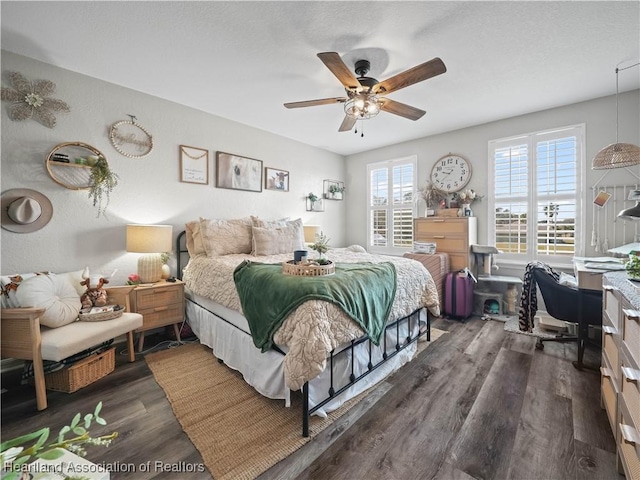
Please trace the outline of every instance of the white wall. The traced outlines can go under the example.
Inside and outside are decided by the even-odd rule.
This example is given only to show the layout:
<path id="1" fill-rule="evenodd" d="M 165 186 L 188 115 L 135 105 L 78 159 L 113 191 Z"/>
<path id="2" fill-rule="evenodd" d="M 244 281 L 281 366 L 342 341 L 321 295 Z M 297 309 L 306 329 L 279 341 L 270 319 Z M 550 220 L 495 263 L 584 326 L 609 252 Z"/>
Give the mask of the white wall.
<path id="1" fill-rule="evenodd" d="M 472 162 L 473 174 L 468 186 L 475 189 L 480 195 L 492 195 L 487 191 L 488 173 L 488 141 L 553 128 L 585 123 L 586 127 L 586 149 L 584 170 L 585 176 L 583 192 L 586 215 L 583 219 L 582 235 L 588 235 L 590 240 L 593 209 L 591 188 L 607 170 L 591 170 L 592 159 L 599 150 L 609 144 L 615 143 L 616 135 L 615 129 L 616 118 L 615 95 L 593 100 L 516 117 L 407 142 L 354 155 L 348 156 L 346 178 L 349 191 L 349 208 L 346 219 L 349 226 L 345 242 L 366 245 L 366 226 L 367 216 L 366 193 L 366 164 L 412 155 L 418 155 L 418 180 L 420 185 L 428 179 L 432 167 L 437 160 L 450 152 L 460 154 Z M 619 94 L 620 127 L 619 132 L 620 142 L 640 144 L 640 90 Z M 624 169 L 613 169 L 599 185 L 635 185 L 638 181 Z M 479 243 L 487 243 L 487 201 L 472 204 L 479 223 Z M 585 253 L 590 256 L 597 255 L 589 244 Z M 631 168 L 635 174 L 640 176 L 640 166 Z M 629 225 L 626 234 L 632 234 L 635 227 Z M 609 233 L 613 227 L 613 215 L 609 220 Z M 418 214 L 423 215 L 424 205 L 420 204 Z M 604 217 L 599 221 L 604 233 Z"/>
<path id="2" fill-rule="evenodd" d="M 324 179 L 344 179 L 344 160 L 341 156 L 152 96 L 7 52 L 2 50 L 2 86 L 11 86 L 6 72 L 18 71 L 31 80 L 48 79 L 58 85 L 53 97 L 64 100 L 72 108 L 69 114 L 59 114 L 57 124 L 52 130 L 32 120 L 17 122 L 7 118 L 8 101 L 2 104 L 1 189 L 30 188 L 45 194 L 53 204 L 53 219 L 42 229 L 34 233 L 18 234 L 2 229 L 0 271 L 4 274 L 41 270 L 64 271 L 80 269 L 87 265 L 94 270 L 109 273 L 115 268 L 120 269 L 113 284 L 123 284 L 129 273 L 135 272 L 138 255 L 125 253 L 125 224 L 130 223 L 157 223 L 174 225 L 174 239 L 186 222 L 202 216 L 210 218 L 237 218 L 255 214 L 263 218 L 301 217 L 305 223 L 321 225 L 334 246 L 343 246 L 346 202 L 328 201 L 324 213 L 306 212 L 304 198 L 310 191 L 321 195 Z M 74 191 L 61 187 L 50 179 L 43 160 L 56 144 L 77 140 L 92 145 L 105 154 L 113 171 L 119 175 L 120 181 L 112 196 L 106 219 L 99 218 L 85 191 Z M 224 151 L 262 160 L 265 166 L 288 170 L 290 174 L 290 192 L 265 191 L 261 193 L 238 191 L 215 188 L 215 151 Z M 154 137 L 154 150 L 144 159 L 132 159 L 119 154 L 108 141 L 109 125 L 121 120 L 128 120 L 127 114 L 133 114 Z M 179 182 L 179 148 L 180 144 L 209 149 L 209 186 Z M 170 262 L 175 275 L 175 257 Z"/>

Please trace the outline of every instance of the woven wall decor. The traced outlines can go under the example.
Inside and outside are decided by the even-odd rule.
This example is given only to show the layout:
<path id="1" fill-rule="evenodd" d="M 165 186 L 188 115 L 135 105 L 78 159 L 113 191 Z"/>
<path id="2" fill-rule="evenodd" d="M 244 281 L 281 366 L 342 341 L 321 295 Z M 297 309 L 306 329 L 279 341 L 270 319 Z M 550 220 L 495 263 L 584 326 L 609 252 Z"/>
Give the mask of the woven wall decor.
<path id="1" fill-rule="evenodd" d="M 27 79 L 19 72 L 10 72 L 9 77 L 13 88 L 2 87 L 1 92 L 1 97 L 2 101 L 8 101 L 12 102 L 8 111 L 9 116 L 12 120 L 21 121 L 33 118 L 48 128 L 53 128 L 56 124 L 56 117 L 54 112 L 70 112 L 70 108 L 64 101 L 50 97 L 55 90 L 56 86 L 53 82 L 46 80 L 37 80 L 32 82 Z"/>

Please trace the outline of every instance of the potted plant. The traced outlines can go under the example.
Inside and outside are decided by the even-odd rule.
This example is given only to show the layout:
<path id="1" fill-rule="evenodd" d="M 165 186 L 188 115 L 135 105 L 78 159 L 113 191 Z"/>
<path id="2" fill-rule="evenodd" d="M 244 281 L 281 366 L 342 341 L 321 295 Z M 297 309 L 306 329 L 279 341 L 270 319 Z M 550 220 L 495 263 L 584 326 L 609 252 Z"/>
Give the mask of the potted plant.
<path id="1" fill-rule="evenodd" d="M 435 214 L 435 209 L 437 209 L 442 201 L 447 199 L 448 195 L 445 191 L 441 190 L 434 186 L 432 182 L 428 181 L 423 186 L 418 189 L 418 196 L 426 203 L 425 217 Z"/>
<path id="2" fill-rule="evenodd" d="M 342 199 L 342 195 L 345 190 L 345 187 L 339 184 L 331 184 L 328 189 L 329 191 L 330 197 L 334 199 Z"/>
<path id="3" fill-rule="evenodd" d="M 322 256 L 328 251 L 329 247 L 328 243 L 330 239 L 328 239 L 321 230 L 320 234 L 316 235 L 316 242 L 310 246 L 311 249 L 318 252 L 318 256 L 317 263 L 321 265 L 326 265 L 332 262 Z"/>
<path id="4" fill-rule="evenodd" d="M 106 217 L 105 212 L 109 204 L 110 199 L 110 195 L 117 185 L 119 179 L 118 175 L 111 171 L 105 158 L 100 155 L 90 170 L 89 187 L 89 198 L 93 200 L 93 207 L 97 206 L 98 210 L 97 218 L 101 215 Z"/>

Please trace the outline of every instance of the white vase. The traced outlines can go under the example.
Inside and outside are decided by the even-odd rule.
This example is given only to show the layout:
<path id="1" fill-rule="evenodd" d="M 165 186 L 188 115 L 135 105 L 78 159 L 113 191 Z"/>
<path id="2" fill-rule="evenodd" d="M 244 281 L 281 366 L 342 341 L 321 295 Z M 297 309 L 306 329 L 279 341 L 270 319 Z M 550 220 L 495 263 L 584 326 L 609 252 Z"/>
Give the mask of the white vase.
<path id="1" fill-rule="evenodd" d="M 162 265 L 162 279 L 166 279 L 170 277 L 171 276 L 171 272 L 170 268 L 167 264 L 163 264 L 165 265 Z"/>

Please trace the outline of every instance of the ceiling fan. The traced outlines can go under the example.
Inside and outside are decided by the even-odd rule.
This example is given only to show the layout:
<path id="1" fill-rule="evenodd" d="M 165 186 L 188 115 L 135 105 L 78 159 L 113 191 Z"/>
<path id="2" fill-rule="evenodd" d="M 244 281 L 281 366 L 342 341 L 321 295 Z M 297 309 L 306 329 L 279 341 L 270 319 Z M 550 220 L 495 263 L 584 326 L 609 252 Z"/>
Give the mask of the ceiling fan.
<path id="1" fill-rule="evenodd" d="M 416 121 L 423 116 L 426 112 L 420 109 L 386 98 L 385 95 L 411 85 L 428 79 L 446 72 L 446 67 L 440 58 L 435 58 L 380 82 L 374 78 L 366 77 L 370 69 L 370 62 L 366 60 L 356 61 L 354 70 L 358 77 L 353 74 L 342 60 L 339 54 L 335 52 L 326 52 L 316 54 L 320 59 L 344 86 L 347 97 L 338 97 L 287 103 L 283 104 L 287 108 L 297 108 L 338 103 L 344 103 L 345 117 L 338 131 L 348 131 L 352 129 L 357 120 L 370 118 L 378 114 L 381 110 Z"/>

